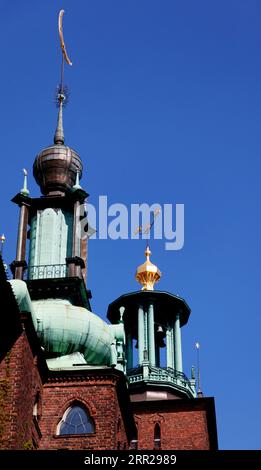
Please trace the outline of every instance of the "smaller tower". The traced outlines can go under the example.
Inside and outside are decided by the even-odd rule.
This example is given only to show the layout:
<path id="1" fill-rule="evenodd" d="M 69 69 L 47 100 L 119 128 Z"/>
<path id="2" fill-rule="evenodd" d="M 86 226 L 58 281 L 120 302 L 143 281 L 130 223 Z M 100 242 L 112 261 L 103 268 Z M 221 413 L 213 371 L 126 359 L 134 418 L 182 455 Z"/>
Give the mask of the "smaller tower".
<path id="1" fill-rule="evenodd" d="M 129 380 L 132 399 L 137 401 L 142 395 L 142 399 L 149 399 L 152 393 L 154 397 L 158 394 L 162 397 L 162 391 L 164 387 L 166 397 L 170 395 L 177 396 L 186 396 L 192 398 L 196 396 L 194 380 L 189 380 L 183 372 L 182 355 L 181 328 L 187 323 L 190 313 L 190 308 L 182 298 L 167 292 L 154 290 L 154 285 L 161 279 L 161 272 L 150 260 L 151 252 L 148 245 L 145 252 L 146 261 L 136 269 L 136 280 L 142 285 L 142 289 L 122 296 L 109 305 L 108 312 L 108 319 L 113 323 L 119 323 L 119 307 L 125 308 L 123 317 L 127 342 L 126 353 L 127 375 Z M 134 346 L 135 342 L 138 354 L 136 356 Z"/>
<path id="2" fill-rule="evenodd" d="M 161 273 L 157 266 L 150 261 L 151 252 L 148 245 L 145 252 L 146 261 L 137 268 L 135 278 L 142 286 L 141 290 L 122 295 L 108 306 L 108 318 L 114 325 L 119 322 L 120 311 L 124 312 L 123 317 L 126 339 L 126 372 L 129 385 L 130 396 L 134 412 L 137 434 L 131 446 L 142 450 L 161 449 L 217 449 L 214 402 L 212 398 L 197 398 L 194 371 L 190 380 L 183 372 L 181 329 L 187 324 L 190 314 L 190 309 L 185 300 L 178 296 L 168 292 L 154 290 L 154 286 L 161 278 Z"/>

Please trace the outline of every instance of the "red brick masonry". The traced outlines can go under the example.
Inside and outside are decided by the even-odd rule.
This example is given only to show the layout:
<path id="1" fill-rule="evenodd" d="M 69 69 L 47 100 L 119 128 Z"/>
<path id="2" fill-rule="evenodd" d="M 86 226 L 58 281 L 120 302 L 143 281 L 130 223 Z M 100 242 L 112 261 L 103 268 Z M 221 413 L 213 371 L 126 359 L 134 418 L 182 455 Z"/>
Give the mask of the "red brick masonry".
<path id="1" fill-rule="evenodd" d="M 93 370 L 51 372 L 48 382 L 45 384 L 43 394 L 43 413 L 40 422 L 40 426 L 42 434 L 40 449 L 86 449 L 95 450 L 128 449 L 130 440 L 133 434 L 135 426 L 124 376 L 121 372 L 109 368 Z M 61 436 L 57 435 L 57 427 L 66 409 L 76 403 L 80 404 L 86 407 L 95 424 L 95 432 L 91 434 Z"/>
<path id="2" fill-rule="evenodd" d="M 159 423 L 161 437 L 160 448 L 164 450 L 170 449 L 183 450 L 216 450 L 218 445 L 217 440 L 216 424 L 214 402 L 214 398 L 198 398 L 196 399 L 179 399 L 156 401 L 133 402 L 133 407 L 137 429 L 138 445 L 138 449 L 150 450 L 155 448 L 154 437 L 155 424 Z"/>

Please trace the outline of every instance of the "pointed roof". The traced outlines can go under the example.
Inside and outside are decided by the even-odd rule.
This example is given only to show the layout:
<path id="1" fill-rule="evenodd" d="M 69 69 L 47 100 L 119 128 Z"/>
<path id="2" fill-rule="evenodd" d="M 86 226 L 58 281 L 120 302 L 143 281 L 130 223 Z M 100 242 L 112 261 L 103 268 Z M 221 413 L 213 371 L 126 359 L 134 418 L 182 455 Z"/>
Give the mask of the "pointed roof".
<path id="1" fill-rule="evenodd" d="M 36 182 L 40 185 L 42 194 L 47 195 L 61 195 L 75 186 L 74 190 L 80 188 L 79 181 L 82 175 L 82 171 L 83 167 L 81 159 L 77 152 L 70 147 L 64 144 L 65 140 L 63 125 L 63 110 L 66 100 L 66 92 L 60 89 L 59 89 L 57 97 L 58 105 L 59 109 L 58 112 L 57 124 L 54 136 L 54 143 L 53 145 L 42 150 L 35 159 L 33 171 Z"/>
<path id="2" fill-rule="evenodd" d="M 64 145 L 65 139 L 63 127 L 63 102 L 64 102 L 66 98 L 64 94 L 63 93 L 59 93 L 57 98 L 59 103 L 59 109 L 58 114 L 57 125 L 56 130 L 54 136 L 54 144 L 57 145 Z"/>

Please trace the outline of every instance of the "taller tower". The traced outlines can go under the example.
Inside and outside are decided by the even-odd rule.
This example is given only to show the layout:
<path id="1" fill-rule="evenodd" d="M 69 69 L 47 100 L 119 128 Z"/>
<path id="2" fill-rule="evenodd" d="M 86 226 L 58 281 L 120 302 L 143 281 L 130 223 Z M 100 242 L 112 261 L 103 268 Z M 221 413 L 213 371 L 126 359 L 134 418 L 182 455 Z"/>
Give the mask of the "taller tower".
<path id="1" fill-rule="evenodd" d="M 81 159 L 77 152 L 65 144 L 63 128 L 63 105 L 65 98 L 64 93 L 58 93 L 59 108 L 57 126 L 54 137 L 54 144 L 42 150 L 36 157 L 33 168 L 34 176 L 41 189 L 43 197 L 31 199 L 27 187 L 23 188 L 13 201 L 20 206 L 20 212 L 19 231 L 17 245 L 16 258 L 12 265 L 13 274 L 15 279 L 22 279 L 24 272 L 28 267 L 28 277 L 31 281 L 36 280 L 77 277 L 83 280 L 85 273 L 85 264 L 87 237 L 81 239 L 81 230 L 79 212 L 79 206 L 84 203 L 88 195 L 79 185 L 83 167 Z M 26 240 L 28 235 L 29 241 L 29 260 L 27 265 Z M 27 235 L 27 223 L 30 223 L 30 231 Z"/>
<path id="2" fill-rule="evenodd" d="M 89 300 L 92 294 L 86 288 L 86 273 L 87 233 L 83 232 L 88 223 L 84 211 L 84 204 L 88 195 L 80 186 L 83 165 L 80 157 L 75 150 L 65 144 L 63 125 L 63 104 L 66 96 L 61 91 L 58 95 L 59 106 L 57 126 L 54 136 L 54 144 L 44 149 L 36 156 L 33 167 L 34 176 L 41 189 L 42 194 L 41 198 L 31 198 L 27 186 L 27 174 L 25 174 L 24 187 L 12 200 L 20 206 L 20 215 L 16 257 L 11 266 L 14 278 L 13 289 L 25 278 L 31 301 L 31 312 L 35 327 L 42 344 L 50 369 L 55 367 L 57 358 L 65 364 L 70 364 L 72 353 L 83 354 L 85 363 L 114 365 L 123 370 L 123 360 L 122 353 L 117 355 L 117 350 L 122 348 L 121 344 L 124 340 L 123 326 L 120 321 L 117 326 L 107 325 L 97 316 L 92 314 Z"/>

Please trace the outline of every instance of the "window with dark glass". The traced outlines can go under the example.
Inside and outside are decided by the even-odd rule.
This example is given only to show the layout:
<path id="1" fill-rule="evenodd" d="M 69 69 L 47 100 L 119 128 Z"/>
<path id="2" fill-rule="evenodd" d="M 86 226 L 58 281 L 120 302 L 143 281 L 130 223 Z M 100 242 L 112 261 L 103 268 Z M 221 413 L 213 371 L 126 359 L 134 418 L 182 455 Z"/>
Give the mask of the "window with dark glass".
<path id="1" fill-rule="evenodd" d="M 85 434 L 94 433 L 94 423 L 92 419 L 84 408 L 78 405 L 71 407 L 67 409 L 58 427 L 58 435 L 77 434 Z"/>
<path id="2" fill-rule="evenodd" d="M 160 449 L 161 447 L 161 433 L 160 426 L 158 423 L 155 425 L 154 432 L 154 448 L 156 449 Z"/>
<path id="3" fill-rule="evenodd" d="M 35 398 L 33 409 L 33 416 L 35 420 L 38 420 L 40 417 L 40 392 L 37 392 Z"/>

